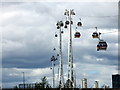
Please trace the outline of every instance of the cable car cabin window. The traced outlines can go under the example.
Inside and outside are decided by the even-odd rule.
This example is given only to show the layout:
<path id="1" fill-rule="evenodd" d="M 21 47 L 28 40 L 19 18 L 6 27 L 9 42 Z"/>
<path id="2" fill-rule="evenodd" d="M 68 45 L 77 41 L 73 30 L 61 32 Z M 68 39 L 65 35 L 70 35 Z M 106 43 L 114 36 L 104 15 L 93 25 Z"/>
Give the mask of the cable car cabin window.
<path id="1" fill-rule="evenodd" d="M 99 42 L 99 44 L 103 46 L 107 46 L 107 43 L 105 42 Z"/>

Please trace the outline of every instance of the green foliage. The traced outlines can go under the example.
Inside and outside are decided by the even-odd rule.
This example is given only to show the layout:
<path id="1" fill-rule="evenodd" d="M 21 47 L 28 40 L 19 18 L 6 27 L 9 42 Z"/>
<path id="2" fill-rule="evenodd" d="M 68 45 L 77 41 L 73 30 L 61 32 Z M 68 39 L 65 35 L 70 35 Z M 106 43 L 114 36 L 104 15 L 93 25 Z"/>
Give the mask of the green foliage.
<path id="1" fill-rule="evenodd" d="M 64 85 L 64 88 L 69 88 L 69 84 L 70 82 L 72 87 L 72 82 L 68 79 Z"/>
<path id="2" fill-rule="evenodd" d="M 35 88 L 37 89 L 50 88 L 51 88 L 51 87 L 47 80 L 46 76 L 45 75 L 42 79 L 41 77 L 41 82 L 35 84 Z"/>

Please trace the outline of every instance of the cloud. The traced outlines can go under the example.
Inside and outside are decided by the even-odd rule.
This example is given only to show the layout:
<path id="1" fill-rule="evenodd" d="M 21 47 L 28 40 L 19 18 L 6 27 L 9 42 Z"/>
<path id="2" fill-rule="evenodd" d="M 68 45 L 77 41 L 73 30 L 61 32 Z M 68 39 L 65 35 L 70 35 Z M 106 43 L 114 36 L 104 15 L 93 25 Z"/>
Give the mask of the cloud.
<path id="1" fill-rule="evenodd" d="M 114 69 L 118 66 L 112 65 L 113 66 L 109 65 L 106 65 L 108 66 L 101 64 L 96 64 L 98 63 L 94 64 L 94 63 L 89 64 L 83 63 L 80 61 L 76 63 L 73 64 L 75 65 L 74 69 L 76 73 L 77 81 L 77 86 L 81 85 L 80 84 L 81 79 L 86 78 L 88 79 L 88 87 L 91 87 L 93 84 L 95 80 L 99 80 L 100 84 L 100 88 L 103 84 L 106 84 L 110 86 L 111 86 L 111 78 L 113 73 L 117 73 L 117 70 Z M 3 87 L 6 87 L 6 85 L 9 87 L 17 85 L 21 83 L 22 83 L 22 72 L 25 72 L 25 77 L 26 83 L 31 83 L 40 82 L 42 77 L 46 76 L 50 84 L 52 81 L 52 70 L 51 72 L 50 68 L 44 68 L 28 69 L 22 68 L 24 69 L 12 68 L 3 68 L 3 77 L 4 75 L 3 80 Z M 55 80 L 57 86 L 58 76 L 58 72 L 57 74 L 58 66 L 56 66 L 55 69 L 55 77 L 56 75 Z M 65 69 L 64 67 L 64 71 L 65 81 L 67 78 L 67 64 L 64 65 Z M 89 83 L 90 82 L 92 83 Z"/>
<path id="2" fill-rule="evenodd" d="M 25 72 L 25 79 L 26 83 L 33 83 L 40 82 L 41 78 L 45 76 L 47 76 L 49 79 L 49 75 L 51 78 L 51 73 L 52 75 L 50 68 L 38 69 L 40 68 L 32 69 L 28 69 L 22 68 L 24 69 L 12 68 L 3 68 L 3 77 L 4 75 L 3 79 L 2 83 L 3 81 L 3 87 L 6 87 L 6 85 L 9 87 L 14 86 L 20 84 L 24 83 L 23 82 L 23 76 L 22 72 Z"/>
<path id="3" fill-rule="evenodd" d="M 67 1 L 63 0 L 56 0 L 58 1 L 54 0 L 50 0 L 52 1 L 46 0 L 34 0 L 34 2 L 118 2 L 120 0 L 65 0 Z M 21 0 L 23 1 L 19 0 L 15 1 L 16 0 L 3 0 L 3 2 L 33 2 L 33 0 Z"/>

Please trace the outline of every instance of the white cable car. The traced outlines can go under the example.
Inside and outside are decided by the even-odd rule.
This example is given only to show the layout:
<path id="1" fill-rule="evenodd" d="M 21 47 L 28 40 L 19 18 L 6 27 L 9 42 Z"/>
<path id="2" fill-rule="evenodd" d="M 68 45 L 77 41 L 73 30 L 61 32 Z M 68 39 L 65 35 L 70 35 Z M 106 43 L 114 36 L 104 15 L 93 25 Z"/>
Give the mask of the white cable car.
<path id="1" fill-rule="evenodd" d="M 76 32 L 75 34 L 75 38 L 80 38 L 81 35 L 80 32 Z"/>
<path id="2" fill-rule="evenodd" d="M 102 40 L 100 40 L 97 46 L 97 51 L 102 50 L 106 50 L 108 45 L 107 45 L 106 41 Z"/>

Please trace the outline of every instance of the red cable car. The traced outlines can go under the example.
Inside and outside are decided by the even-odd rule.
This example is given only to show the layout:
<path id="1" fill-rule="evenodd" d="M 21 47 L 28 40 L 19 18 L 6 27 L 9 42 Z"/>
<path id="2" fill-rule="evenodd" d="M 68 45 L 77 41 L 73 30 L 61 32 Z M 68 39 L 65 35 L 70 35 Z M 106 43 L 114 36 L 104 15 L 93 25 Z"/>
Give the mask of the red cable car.
<path id="1" fill-rule="evenodd" d="M 106 50 L 108 45 L 107 45 L 106 41 L 102 40 L 100 40 L 97 46 L 97 51 L 102 50 Z"/>
<path id="2" fill-rule="evenodd" d="M 80 32 L 76 32 L 75 34 L 75 38 L 80 38 L 81 35 Z"/>
<path id="3" fill-rule="evenodd" d="M 97 32 L 93 32 L 92 37 L 95 38 L 99 38 L 99 34 Z"/>
<path id="4" fill-rule="evenodd" d="M 62 30 L 61 33 L 64 33 Z"/>

